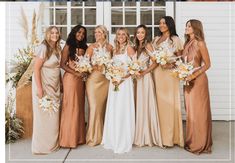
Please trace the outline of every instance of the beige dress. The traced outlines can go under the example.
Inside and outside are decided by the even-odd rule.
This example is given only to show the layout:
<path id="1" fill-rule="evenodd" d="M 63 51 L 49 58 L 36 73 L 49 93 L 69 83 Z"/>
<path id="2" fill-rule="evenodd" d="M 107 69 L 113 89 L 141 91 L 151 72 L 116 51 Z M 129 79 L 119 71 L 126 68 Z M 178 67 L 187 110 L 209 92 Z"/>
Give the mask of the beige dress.
<path id="1" fill-rule="evenodd" d="M 154 89 L 155 89 L 153 80 L 152 75 L 151 73 L 148 73 L 138 80 L 137 78 L 136 99 L 136 124 L 135 133 L 134 144 L 140 147 L 145 145 L 150 146 L 158 145 L 158 146 L 162 147 L 162 141 L 159 122 L 158 110 L 156 101 L 156 97 Z M 150 58 L 148 55 L 148 54 L 141 53 L 138 59 L 140 62 L 144 63 L 145 68 L 143 69 L 147 69 L 149 64 Z"/>
<path id="2" fill-rule="evenodd" d="M 102 68 L 95 66 L 93 71 L 89 76 L 86 82 L 86 90 L 88 101 L 89 108 L 88 123 L 87 131 L 86 136 L 86 142 L 89 146 L 93 146 L 98 145 L 101 143 L 102 139 L 104 122 L 105 111 L 108 92 L 109 82 L 106 78 L 102 73 Z M 95 49 L 94 47 L 94 51 L 95 51 L 97 55 L 103 55 L 104 50 L 102 49 Z M 108 52 L 107 55 L 111 55 Z M 93 58 L 90 59 L 93 60 Z"/>
<path id="3" fill-rule="evenodd" d="M 186 113 L 186 135 L 185 148 L 191 152 L 198 154 L 203 153 L 210 153 L 212 144 L 212 124 L 210 102 L 208 80 L 206 73 L 204 72 L 197 77 L 189 86 L 184 86 L 185 103 Z M 202 66 L 202 57 L 199 51 L 197 43 L 199 43 L 195 40 L 192 40 L 185 46 L 185 50 L 183 52 L 183 57 L 187 56 L 187 60 L 188 62 L 192 61 L 195 69 Z"/>
<path id="4" fill-rule="evenodd" d="M 37 154 L 45 154 L 50 153 L 55 150 L 59 148 L 58 137 L 59 139 L 59 119 L 60 109 L 58 112 L 54 112 L 51 116 L 48 112 L 46 112 L 39 108 L 39 104 L 37 94 L 37 88 L 34 75 L 33 73 L 32 82 L 32 89 L 33 111 L 33 124 L 32 147 L 32 153 Z M 53 53 L 50 58 L 44 62 L 41 71 L 41 80 L 44 94 L 48 95 L 60 103 L 60 59 Z M 35 53 L 39 57 L 43 59 L 45 58 L 46 46 L 43 44 L 38 47 Z"/>
<path id="5" fill-rule="evenodd" d="M 160 125 L 162 140 L 162 142 L 164 146 L 174 146 L 174 144 L 178 145 L 182 147 L 184 146 L 183 129 L 181 111 L 180 88 L 180 84 L 178 79 L 172 76 L 170 70 L 164 69 L 160 65 L 155 69 L 153 71 L 157 103 L 159 114 Z M 173 38 L 173 43 L 169 38 L 157 45 L 156 43 L 157 41 L 160 37 L 156 37 L 153 43 L 153 45 L 155 49 L 163 45 L 163 44 L 166 40 L 170 46 L 175 48 L 175 51 L 182 50 L 183 48 L 182 44 L 179 38 L 175 36 Z"/>

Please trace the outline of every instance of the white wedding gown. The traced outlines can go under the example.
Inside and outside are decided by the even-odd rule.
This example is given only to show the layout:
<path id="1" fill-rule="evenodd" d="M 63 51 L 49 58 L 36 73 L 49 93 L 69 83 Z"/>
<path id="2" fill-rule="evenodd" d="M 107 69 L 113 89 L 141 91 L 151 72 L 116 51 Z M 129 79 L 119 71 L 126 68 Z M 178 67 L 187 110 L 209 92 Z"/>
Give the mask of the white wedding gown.
<path id="1" fill-rule="evenodd" d="M 134 140 L 135 124 L 135 115 L 134 96 L 133 83 L 131 77 L 125 79 L 119 86 L 119 91 L 114 91 L 114 86 L 111 81 L 109 87 L 108 98 L 106 108 L 105 120 L 104 127 L 102 143 L 105 149 L 111 149 L 116 153 L 122 153 L 130 151 L 132 149 L 132 145 Z M 114 55 L 113 60 L 121 62 L 120 61 L 126 64 L 129 59 L 130 61 L 130 59 L 126 52 L 123 54 Z"/>

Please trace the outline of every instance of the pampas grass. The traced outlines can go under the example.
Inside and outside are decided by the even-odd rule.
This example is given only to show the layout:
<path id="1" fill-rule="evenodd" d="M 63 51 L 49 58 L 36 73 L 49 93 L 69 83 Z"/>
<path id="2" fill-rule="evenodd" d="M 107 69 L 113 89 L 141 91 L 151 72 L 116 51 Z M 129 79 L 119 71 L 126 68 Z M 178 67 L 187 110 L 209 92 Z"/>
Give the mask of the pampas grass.
<path id="1" fill-rule="evenodd" d="M 28 39 L 28 31 L 29 31 L 28 27 L 28 23 L 27 18 L 24 11 L 22 7 L 21 8 L 21 19 L 20 24 L 23 30 L 24 36 L 27 41 Z"/>

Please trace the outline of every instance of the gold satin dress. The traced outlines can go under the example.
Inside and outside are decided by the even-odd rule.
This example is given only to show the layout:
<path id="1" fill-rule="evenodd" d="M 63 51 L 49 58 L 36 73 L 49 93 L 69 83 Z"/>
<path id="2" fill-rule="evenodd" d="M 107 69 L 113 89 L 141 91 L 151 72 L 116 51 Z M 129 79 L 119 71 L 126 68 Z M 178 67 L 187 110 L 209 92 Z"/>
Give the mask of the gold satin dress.
<path id="1" fill-rule="evenodd" d="M 157 104 L 159 115 L 160 126 L 161 132 L 162 142 L 164 146 L 166 146 L 171 147 L 175 145 L 179 145 L 180 147 L 184 147 L 183 127 L 182 122 L 181 108 L 180 91 L 180 84 L 179 80 L 171 75 L 171 71 L 163 68 L 159 65 L 158 67 L 153 70 L 154 81 L 156 94 Z M 175 47 L 175 51 L 182 50 L 183 46 L 180 39 L 178 37 L 174 36 L 173 38 L 172 36 L 173 43 L 169 38 L 157 45 L 156 43 L 157 41 L 160 37 L 156 37 L 154 41 L 153 42 L 153 46 L 155 49 L 161 46 L 166 40 L 169 44 L 169 46 L 173 46 Z"/>
<path id="2" fill-rule="evenodd" d="M 86 136 L 86 144 L 90 146 L 95 146 L 100 144 L 102 140 L 103 133 L 104 119 L 106 107 L 107 98 L 108 94 L 109 82 L 106 78 L 102 72 L 103 68 L 102 67 L 94 66 L 95 69 L 92 72 L 89 76 L 86 82 L 86 90 L 88 101 L 89 108 L 88 117 L 88 124 Z M 96 49 L 96 53 L 103 55 L 104 50 L 102 49 Z M 91 56 L 91 60 L 93 59 Z M 111 54 L 106 54 L 109 55 Z"/>
<path id="3" fill-rule="evenodd" d="M 184 86 L 185 105 L 186 111 L 186 138 L 185 145 L 185 149 L 196 154 L 205 153 L 210 153 L 212 145 L 212 122 L 210 104 L 210 102 L 208 80 L 206 73 L 204 72 L 198 76 L 195 80 L 193 80 L 192 84 L 188 86 Z M 185 47 L 183 53 L 183 57 L 187 56 L 187 61 L 189 62 L 193 60 L 193 64 L 195 68 L 202 66 L 202 57 L 200 52 L 198 48 L 197 41 L 192 39 Z M 196 70 L 197 71 L 200 69 Z"/>
<path id="4" fill-rule="evenodd" d="M 160 128 L 159 121 L 158 109 L 157 107 L 155 89 L 153 80 L 152 75 L 151 73 L 147 73 L 141 78 L 136 80 L 136 86 L 137 84 L 136 91 L 136 125 L 135 132 L 134 145 L 139 146 L 137 147 L 148 146 L 154 146 L 156 145 L 162 147 L 162 141 Z M 150 59 L 149 55 L 142 52 L 137 60 L 143 63 L 144 63 L 144 69 L 147 69 L 149 64 Z"/>

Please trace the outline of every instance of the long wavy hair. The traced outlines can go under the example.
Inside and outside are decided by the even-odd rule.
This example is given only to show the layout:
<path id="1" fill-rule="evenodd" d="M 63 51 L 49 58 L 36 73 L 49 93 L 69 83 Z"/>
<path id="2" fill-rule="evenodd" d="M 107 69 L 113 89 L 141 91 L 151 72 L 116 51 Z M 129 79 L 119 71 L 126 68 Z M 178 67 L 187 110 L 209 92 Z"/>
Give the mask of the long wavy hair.
<path id="1" fill-rule="evenodd" d="M 193 30 L 194 35 L 196 40 L 200 41 L 204 41 L 205 39 L 204 35 L 203 26 L 201 22 L 201 21 L 195 19 L 191 19 L 187 21 L 186 24 L 186 25 L 190 22 L 191 25 Z M 184 45 L 186 45 L 190 40 L 190 36 L 186 34 L 185 35 L 185 40 L 186 40 Z"/>
<path id="2" fill-rule="evenodd" d="M 130 35 L 128 31 L 125 27 L 121 27 L 117 29 L 116 34 L 114 41 L 115 47 L 114 51 L 115 53 L 120 52 L 121 46 L 120 48 L 120 44 L 117 39 L 118 32 L 123 31 L 125 32 L 126 40 L 125 46 L 127 46 L 130 42 Z"/>
<path id="3" fill-rule="evenodd" d="M 42 45 L 43 43 L 46 47 L 46 52 L 45 56 L 47 56 L 44 58 L 49 59 L 53 53 L 58 57 L 61 53 L 61 48 L 60 43 L 61 37 L 59 29 L 55 26 L 51 26 L 47 28 L 45 32 L 44 40 L 42 41 Z M 51 32 L 52 29 L 56 29 L 59 35 L 59 36 L 58 40 L 57 40 L 54 48 L 50 46 L 50 42 Z"/>
<path id="4" fill-rule="evenodd" d="M 177 32 L 176 31 L 175 23 L 174 19 L 170 16 L 164 16 L 159 20 L 164 19 L 166 24 L 166 25 L 168 28 L 170 35 L 170 40 L 173 41 L 172 38 L 174 36 L 178 36 Z M 164 35 L 163 34 L 160 30 L 160 36 Z"/>
<path id="5" fill-rule="evenodd" d="M 76 26 L 72 28 L 71 32 L 70 32 L 66 41 L 66 43 L 69 47 L 69 55 L 70 59 L 75 60 L 76 49 L 79 48 L 77 49 L 82 49 L 86 50 L 87 48 L 87 31 L 85 27 L 80 25 L 76 25 Z M 84 30 L 85 31 L 83 40 L 79 41 L 76 38 L 76 34 L 82 27 Z"/>
<path id="6" fill-rule="evenodd" d="M 137 49 L 140 49 L 140 53 L 143 52 L 147 53 L 146 52 L 145 46 L 146 46 L 148 42 L 147 37 L 147 27 L 145 25 L 141 24 L 142 25 L 137 26 L 135 30 L 134 37 L 134 50 L 137 51 L 139 50 Z M 137 33 L 138 29 L 139 29 L 142 28 L 145 30 L 145 35 L 142 46 L 140 48 L 140 42 L 137 37 Z"/>

